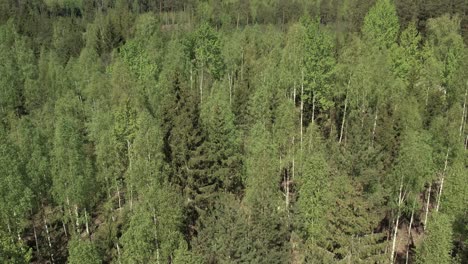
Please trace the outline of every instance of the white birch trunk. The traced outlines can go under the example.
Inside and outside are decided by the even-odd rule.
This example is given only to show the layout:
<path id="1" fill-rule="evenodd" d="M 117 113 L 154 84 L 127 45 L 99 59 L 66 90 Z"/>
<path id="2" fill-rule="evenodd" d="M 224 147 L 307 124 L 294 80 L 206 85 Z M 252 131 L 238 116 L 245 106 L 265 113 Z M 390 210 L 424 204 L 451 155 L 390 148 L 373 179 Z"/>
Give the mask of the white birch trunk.
<path id="1" fill-rule="evenodd" d="M 350 81 L 349 79 L 348 83 L 348 87 L 346 92 L 345 103 L 344 111 L 343 116 L 342 122 L 341 126 L 340 131 L 339 143 L 341 144 L 343 137 L 344 128 L 346 119 L 347 108 L 348 100 L 348 92 Z"/>
<path id="2" fill-rule="evenodd" d="M 79 218 L 78 207 L 79 206 L 75 205 L 75 209 L 76 225 L 76 230 L 78 234 L 80 233 L 79 226 Z"/>
<path id="3" fill-rule="evenodd" d="M 446 157 L 444 165 L 444 169 L 442 174 L 441 177 L 440 185 L 437 198 L 436 212 L 440 211 L 439 210 L 440 202 L 440 200 L 442 193 L 444 182 L 445 177 L 447 169 L 448 161 L 448 159 L 450 148 L 448 148 L 447 151 Z"/>
<path id="4" fill-rule="evenodd" d="M 84 212 L 85 214 L 85 219 L 86 231 L 89 238 L 90 235 L 88 221 L 86 207 Z"/>
<path id="5" fill-rule="evenodd" d="M 432 188 L 432 184 L 430 182 L 428 189 L 427 199 L 426 203 L 425 212 L 424 227 L 424 231 L 426 229 L 427 221 L 428 217 L 429 207 L 431 195 Z"/>
<path id="6" fill-rule="evenodd" d="M 304 86 L 304 71 L 302 70 L 301 88 L 301 94 L 300 111 L 300 142 L 301 156 L 302 158 L 303 142 L 303 110 L 304 104 L 303 100 Z"/>
<path id="7" fill-rule="evenodd" d="M 313 124 L 315 121 L 315 93 L 313 94 L 312 103 L 312 120 L 311 120 Z"/>
<path id="8" fill-rule="evenodd" d="M 375 114 L 373 127 L 372 138 L 372 145 L 371 143 L 372 147 L 374 142 L 376 129 L 377 124 L 378 114 L 378 108 L 376 108 L 376 110 Z"/>
<path id="9" fill-rule="evenodd" d="M 468 90 L 467 88 L 465 91 L 465 93 L 463 107 L 462 117 L 459 131 L 459 137 L 461 137 L 461 134 L 462 136 L 465 121 L 466 109 L 466 101 Z"/>
<path id="10" fill-rule="evenodd" d="M 398 209 L 396 218 L 395 222 L 393 238 L 391 255 L 390 258 L 390 263 L 394 263 L 394 259 L 396 244 L 397 235 L 399 223 L 400 214 L 400 210 L 403 199 L 402 192 L 403 185 L 403 181 L 401 181 L 399 192 L 398 203 Z"/>
<path id="11" fill-rule="evenodd" d="M 203 85 L 204 71 L 202 67 L 201 71 L 200 82 L 200 101 L 202 104 L 203 98 Z"/>
<path id="12" fill-rule="evenodd" d="M 408 239 L 406 255 L 406 264 L 408 264 L 409 258 L 409 249 L 411 242 L 411 231 L 414 218 L 414 203 L 413 201 L 413 205 L 411 213 L 410 221 L 408 229 Z"/>

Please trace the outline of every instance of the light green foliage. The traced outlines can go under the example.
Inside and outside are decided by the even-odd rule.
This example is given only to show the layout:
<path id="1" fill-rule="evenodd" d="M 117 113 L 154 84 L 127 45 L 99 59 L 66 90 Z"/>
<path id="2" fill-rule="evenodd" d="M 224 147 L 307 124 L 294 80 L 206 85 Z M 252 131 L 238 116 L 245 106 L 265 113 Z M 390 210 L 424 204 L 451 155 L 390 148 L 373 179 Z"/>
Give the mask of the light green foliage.
<path id="1" fill-rule="evenodd" d="M 82 105 L 77 96 L 69 95 L 69 97 L 58 100 L 55 107 L 55 128 L 53 144 L 52 161 L 52 174 L 53 184 L 52 188 L 54 197 L 57 203 L 64 205 L 77 205 L 81 207 L 90 205 L 93 200 L 92 194 L 96 186 L 94 181 L 93 170 L 90 159 L 86 152 L 84 137 L 84 127 L 81 120 L 83 113 Z"/>
<path id="2" fill-rule="evenodd" d="M 465 73 L 460 72 L 463 61 L 466 56 L 465 46 L 461 36 L 459 33 L 460 25 L 460 19 L 456 17 L 451 18 L 447 15 L 437 18 L 428 20 L 428 42 L 434 50 L 434 55 L 443 66 L 442 75 L 442 86 L 449 100 L 448 101 L 449 105 L 459 100 L 459 96 L 464 92 L 463 85 L 463 81 L 459 82 L 459 79 L 466 79 L 462 77 Z"/>
<path id="3" fill-rule="evenodd" d="M 445 263 L 450 262 L 468 263 L 467 232 L 467 96 L 468 53 L 465 0 L 442 1 L 367 0 L 186 0 L 182 1 L 156 0 L 0 0 L 0 262 L 11 263 L 256 263 L 388 263 L 393 233 L 397 229 L 395 262 Z M 425 222 L 426 205 L 432 218 Z"/>
<path id="4" fill-rule="evenodd" d="M 402 79 L 407 87 L 414 84 L 422 66 L 420 61 L 421 53 L 420 49 L 421 37 L 418 32 L 414 23 L 412 23 L 400 34 L 400 45 L 393 49 L 394 70 L 396 75 L 397 76 Z"/>
<path id="5" fill-rule="evenodd" d="M 27 248 L 20 242 L 13 241 L 16 239 L 5 233 L 0 230 L 0 262 L 6 264 L 25 264 L 30 263 L 32 256 L 32 250 Z"/>
<path id="6" fill-rule="evenodd" d="M 408 131 L 403 136 L 399 153 L 394 169 L 394 177 L 390 183 L 394 185 L 395 197 L 398 197 L 398 190 L 402 184 L 403 188 L 402 192 L 411 195 L 416 195 L 423 190 L 426 183 L 430 183 L 432 179 L 434 170 L 434 164 L 432 156 L 432 151 L 430 139 L 427 134 L 412 131 Z"/>
<path id="7" fill-rule="evenodd" d="M 207 23 L 203 23 L 197 30 L 194 34 L 193 39 L 193 44 L 195 58 L 196 62 L 195 63 L 200 70 L 207 70 L 215 79 L 219 79 L 224 69 L 224 63 L 221 54 L 221 43 L 216 31 Z"/>
<path id="8" fill-rule="evenodd" d="M 102 263 L 99 251 L 96 247 L 93 242 L 80 240 L 79 238 L 73 238 L 69 243 L 69 252 L 68 263 L 73 264 L 89 263 L 90 264 L 98 264 Z"/>
<path id="9" fill-rule="evenodd" d="M 304 25 L 306 29 L 305 47 L 303 59 L 305 70 L 305 99 L 309 104 L 313 104 L 312 99 L 324 110 L 326 110 L 333 105 L 332 97 L 333 93 L 332 88 L 332 81 L 336 63 L 334 55 L 334 42 L 332 34 L 321 27 L 318 20 L 314 21 L 305 20 Z"/>
<path id="10" fill-rule="evenodd" d="M 28 84 L 35 76 L 36 71 L 35 64 L 35 59 L 32 51 L 28 45 L 26 38 L 19 35 L 16 31 L 15 26 L 12 19 L 5 24 L 0 26 L 0 59 L 2 62 L 0 68 L 0 74 L 2 77 L 0 80 L 0 113 L 16 110 L 18 112 L 20 112 L 23 105 L 23 98 L 24 86 Z"/>
<path id="11" fill-rule="evenodd" d="M 399 33 L 399 23 L 395 7 L 392 0 L 377 0 L 374 6 L 370 9 L 368 13 L 364 19 L 364 24 L 362 30 L 363 35 L 365 40 L 371 47 L 381 49 L 387 49 L 396 43 L 397 38 Z"/>
<path id="12" fill-rule="evenodd" d="M 446 215 L 440 213 L 432 216 L 428 221 L 427 233 L 421 245 L 417 248 L 416 259 L 416 263 L 421 264 L 447 264 L 452 263 L 451 259 L 452 243 L 452 237 L 451 222 L 450 218 Z"/>
<path id="13" fill-rule="evenodd" d="M 22 166 L 21 160 L 18 154 L 18 149 L 9 139 L 4 128 L 0 126 L 0 175 L 2 175 L 0 178 L 0 218 L 1 228 L 4 229 L 8 226 L 12 227 L 15 232 L 21 232 L 24 225 L 25 218 L 31 207 L 31 191 L 27 186 L 27 179 L 24 174 L 24 169 Z"/>

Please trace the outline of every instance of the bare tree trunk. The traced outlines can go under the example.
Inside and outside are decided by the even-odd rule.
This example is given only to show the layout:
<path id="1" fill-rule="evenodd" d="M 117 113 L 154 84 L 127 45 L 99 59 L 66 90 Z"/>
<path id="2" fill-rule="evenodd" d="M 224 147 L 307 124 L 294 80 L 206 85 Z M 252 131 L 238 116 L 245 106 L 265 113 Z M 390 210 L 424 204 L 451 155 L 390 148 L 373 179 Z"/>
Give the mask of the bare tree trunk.
<path id="1" fill-rule="evenodd" d="M 50 235 L 47 223 L 46 216 L 44 216 L 44 224 L 45 226 L 47 239 L 50 252 L 51 262 L 54 263 L 54 257 L 53 257 L 54 255 L 52 251 L 52 248 Z M 63 221 L 62 222 L 63 224 Z M 66 235 L 66 232 L 65 233 Z"/>
<path id="2" fill-rule="evenodd" d="M 129 162 L 129 163 L 128 167 L 131 172 L 132 166 L 132 157 L 131 148 L 132 146 L 129 140 L 127 138 L 127 154 Z M 132 212 L 133 208 L 133 189 L 131 185 L 130 186 L 130 209 Z"/>
<path id="3" fill-rule="evenodd" d="M 312 99 L 312 120 L 311 120 L 313 124 L 315 121 L 315 94 L 314 92 Z"/>
<path id="4" fill-rule="evenodd" d="M 399 223 L 400 214 L 400 210 L 403 199 L 402 192 L 403 185 L 403 181 L 401 181 L 399 192 L 398 203 L 398 209 L 396 218 L 395 222 L 393 238 L 391 255 L 390 259 L 390 263 L 394 263 L 394 259 L 396 244 L 397 235 Z"/>
<path id="5" fill-rule="evenodd" d="M 193 86 L 193 65 L 194 64 L 190 63 L 190 86 L 192 92 Z"/>
<path id="6" fill-rule="evenodd" d="M 85 214 L 85 219 L 86 231 L 89 238 L 90 235 L 88 221 L 86 207 L 84 212 Z"/>
<path id="7" fill-rule="evenodd" d="M 76 228 L 77 234 L 80 234 L 79 225 L 79 220 L 78 207 L 79 206 L 75 205 L 75 210 L 76 224 Z"/>
<path id="8" fill-rule="evenodd" d="M 414 218 L 414 213 L 415 201 L 413 201 L 413 205 L 411 213 L 410 221 L 408 229 L 408 239 L 406 255 L 406 264 L 408 264 L 409 258 L 409 249 L 411 242 L 411 231 Z"/>
<path id="9" fill-rule="evenodd" d="M 348 91 L 351 78 L 348 82 L 348 88 L 346 92 L 345 103 L 344 111 L 343 116 L 340 132 L 339 143 L 341 144 L 343 136 L 344 129 L 346 118 L 347 107 L 348 101 Z"/>
<path id="10" fill-rule="evenodd" d="M 442 193 L 443 188 L 444 180 L 446 174 L 448 162 L 448 159 L 450 148 L 448 148 L 447 151 L 446 157 L 444 165 L 444 169 L 442 174 L 441 177 L 440 185 L 437 198 L 436 212 L 440 211 L 439 210 L 440 202 L 440 200 Z"/>
<path id="11" fill-rule="evenodd" d="M 432 184 L 430 182 L 427 193 L 427 198 L 425 210 L 424 228 L 425 231 L 427 223 L 429 208 L 430 200 L 432 188 Z"/>
<path id="12" fill-rule="evenodd" d="M 119 183 L 117 183 L 117 188 L 118 200 L 118 204 L 120 210 L 121 208 L 121 195 Z"/>
<path id="13" fill-rule="evenodd" d="M 118 242 L 116 243 L 116 247 L 118 255 L 118 262 L 119 264 L 122 262 L 120 261 L 121 255 L 120 248 Z"/>
<path id="14" fill-rule="evenodd" d="M 228 73 L 229 90 L 229 102 L 231 106 L 232 102 L 232 83 L 231 79 L 233 79 L 233 75 L 232 77 L 230 73 Z"/>
<path id="15" fill-rule="evenodd" d="M 203 77 L 204 73 L 203 68 L 201 69 L 200 84 L 200 100 L 201 104 L 203 100 L 203 79 L 204 75 Z"/>
<path id="16" fill-rule="evenodd" d="M 372 147 L 374 142 L 376 129 L 377 124 L 378 114 L 378 109 L 376 106 L 376 110 L 375 114 L 373 127 L 372 138 L 372 145 L 371 143 Z"/>
<path id="17" fill-rule="evenodd" d="M 153 207 L 153 215 L 154 229 L 154 233 L 156 244 L 156 263 L 160 263 L 159 243 L 157 232 L 157 220 L 155 210 Z"/>
<path id="18" fill-rule="evenodd" d="M 304 86 L 304 72 L 302 69 L 301 87 L 301 94 L 300 111 L 300 142 L 301 156 L 302 158 L 303 142 L 303 110 L 304 104 L 303 100 Z"/>
<path id="19" fill-rule="evenodd" d="M 33 230 L 35 242 L 36 247 L 36 251 L 39 252 L 40 250 L 38 241 L 37 236 L 37 234 L 34 222 L 34 220 L 32 224 L 33 226 Z"/>
<path id="20" fill-rule="evenodd" d="M 465 121 L 466 109 L 466 101 L 468 90 L 467 88 L 465 91 L 465 93 L 463 107 L 462 117 L 459 131 L 459 137 L 461 137 L 461 134 L 462 136 Z"/>

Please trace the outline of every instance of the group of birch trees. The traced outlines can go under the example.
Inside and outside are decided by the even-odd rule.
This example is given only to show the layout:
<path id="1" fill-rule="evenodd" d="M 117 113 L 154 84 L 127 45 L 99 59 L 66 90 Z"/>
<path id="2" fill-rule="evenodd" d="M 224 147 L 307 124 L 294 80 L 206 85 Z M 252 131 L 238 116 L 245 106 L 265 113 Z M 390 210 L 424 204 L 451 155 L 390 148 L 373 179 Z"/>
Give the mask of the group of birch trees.
<path id="1" fill-rule="evenodd" d="M 456 1 L 449 7 L 435 1 L 410 5 L 401 1 L 336 1 L 336 7 L 320 1 L 137 1 L 43 0 L 21 2 L 2 0 L 0 10 L 0 263 L 394 263 L 464 263 L 468 261 L 468 131 L 467 124 L 468 58 L 463 12 L 468 7 Z"/>

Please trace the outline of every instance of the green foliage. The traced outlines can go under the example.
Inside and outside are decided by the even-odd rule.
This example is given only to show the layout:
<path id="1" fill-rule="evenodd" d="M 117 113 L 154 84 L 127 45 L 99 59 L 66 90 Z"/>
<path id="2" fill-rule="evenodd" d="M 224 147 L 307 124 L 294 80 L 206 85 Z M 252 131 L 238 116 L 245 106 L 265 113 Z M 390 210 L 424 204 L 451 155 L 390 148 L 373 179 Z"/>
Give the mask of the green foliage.
<path id="1" fill-rule="evenodd" d="M 23 264 L 30 263 L 32 256 L 32 251 L 30 248 L 28 249 L 20 242 L 15 242 L 13 237 L 12 237 L 7 234 L 0 231 L 0 262 L 7 264 Z"/>
<path id="2" fill-rule="evenodd" d="M 73 238 L 69 243 L 69 252 L 68 263 L 73 264 L 83 263 L 98 264 L 102 263 L 101 259 L 100 254 L 94 244 L 90 241 L 84 241 L 77 238 Z"/>
<path id="3" fill-rule="evenodd" d="M 221 55 L 221 45 L 220 40 L 217 34 L 211 26 L 207 23 L 203 23 L 197 30 L 194 34 L 193 39 L 193 51 L 195 58 L 195 63 L 202 71 L 206 68 L 211 75 L 216 79 L 219 79 L 221 76 L 223 71 L 224 65 L 223 59 Z"/>
<path id="4" fill-rule="evenodd" d="M 396 12 L 395 6 L 391 0 L 377 0 L 375 5 L 370 9 L 368 13 L 364 19 L 364 24 L 362 30 L 364 38 L 370 45 L 372 47 L 383 49 L 387 49 L 394 45 L 398 37 L 399 33 L 399 27 L 400 27 L 398 19 Z"/>
<path id="5" fill-rule="evenodd" d="M 93 201 L 91 195 L 94 191 L 96 186 L 94 182 L 93 174 L 93 168 L 85 147 L 84 136 L 85 131 L 82 122 L 82 108 L 81 103 L 77 97 L 70 95 L 70 98 L 63 98 L 57 101 L 55 108 L 55 128 L 52 158 L 52 185 L 53 195 L 56 202 L 62 205 L 77 205 L 81 207 L 91 205 Z"/>
<path id="6" fill-rule="evenodd" d="M 16 1 L 0 0 L 0 233 L 0 263 L 46 262 L 65 263 L 386 263 L 391 252 L 392 230 L 397 230 L 396 264 L 407 259 L 427 263 L 467 262 L 467 240 L 466 145 L 467 81 L 466 22 L 464 0 L 445 1 L 359 0 L 310 1 L 236 0 L 171 1 L 129 0 L 54 0 Z M 425 225 L 426 205 L 432 218 Z"/>
<path id="7" fill-rule="evenodd" d="M 430 264 L 435 263 L 445 264 L 452 263 L 451 259 L 452 243 L 452 237 L 451 222 L 449 217 L 445 215 L 440 213 L 432 216 L 429 220 L 427 235 L 424 239 L 420 247 L 417 248 L 416 259 L 416 263 L 426 263 Z"/>
<path id="8" fill-rule="evenodd" d="M 315 21 L 306 20 L 304 24 L 306 32 L 305 42 L 304 44 L 305 48 L 303 57 L 303 61 L 305 70 L 305 84 L 306 82 L 305 92 L 306 98 L 303 98 L 312 105 L 314 99 L 324 111 L 333 105 L 332 98 L 333 93 L 331 80 L 333 79 L 336 61 L 334 55 L 334 43 L 332 35 L 320 26 L 319 20 Z"/>

